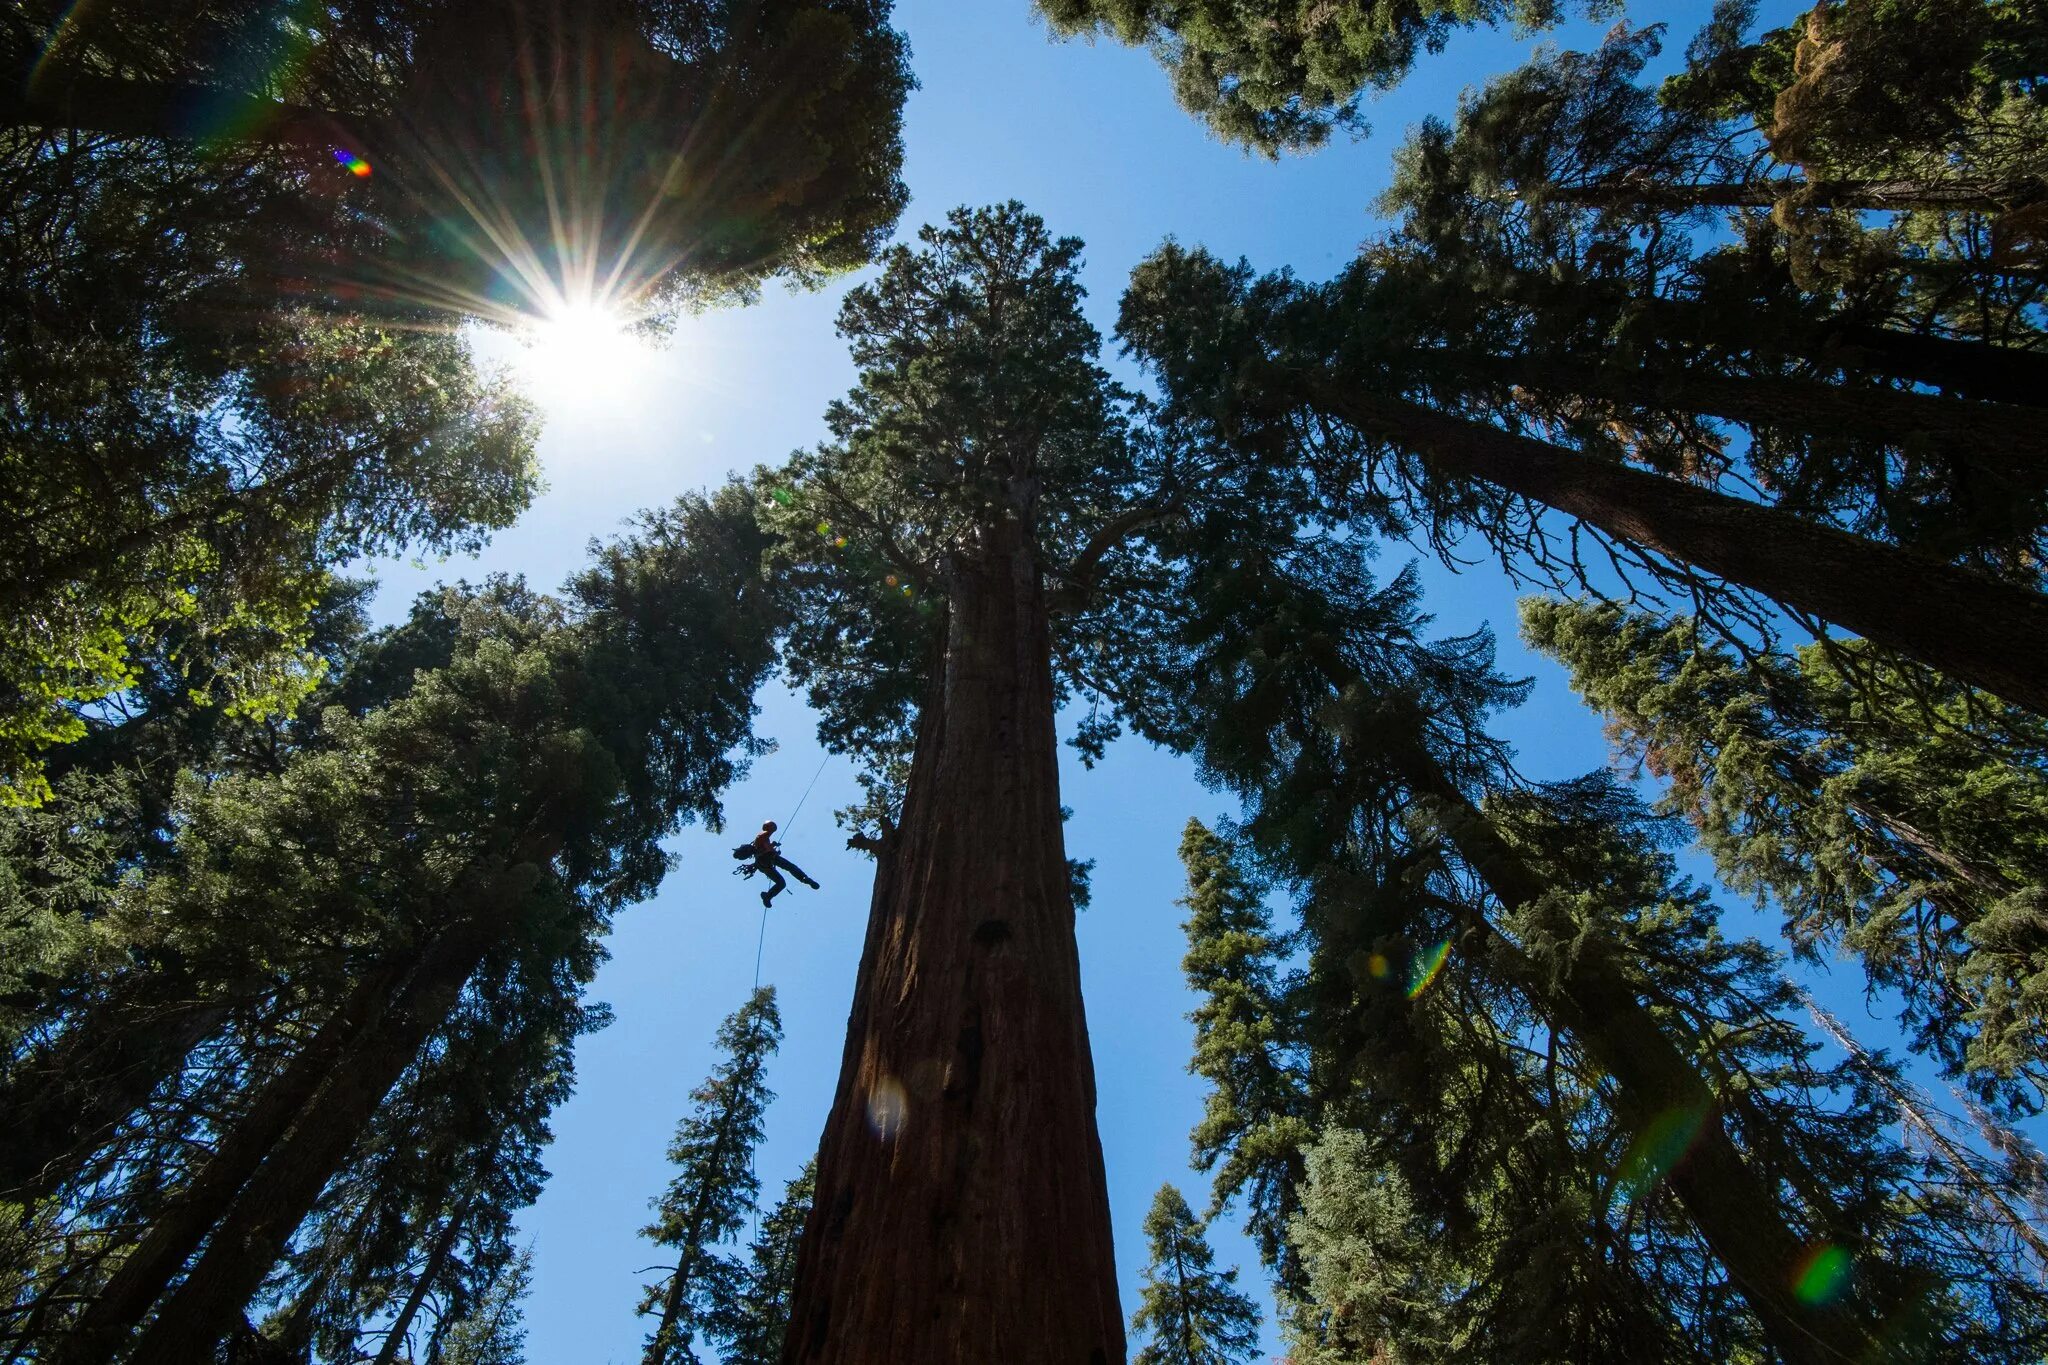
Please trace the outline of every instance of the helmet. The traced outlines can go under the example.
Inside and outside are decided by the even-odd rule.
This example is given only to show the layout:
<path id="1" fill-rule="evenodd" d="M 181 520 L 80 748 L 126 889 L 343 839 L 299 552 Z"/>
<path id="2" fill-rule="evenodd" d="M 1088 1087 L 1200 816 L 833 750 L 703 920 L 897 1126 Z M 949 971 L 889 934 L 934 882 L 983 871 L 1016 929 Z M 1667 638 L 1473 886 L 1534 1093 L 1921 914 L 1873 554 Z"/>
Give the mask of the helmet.
<path id="1" fill-rule="evenodd" d="M 762 827 L 764 831 L 772 832 L 777 829 L 776 823 L 772 821 L 765 821 Z"/>

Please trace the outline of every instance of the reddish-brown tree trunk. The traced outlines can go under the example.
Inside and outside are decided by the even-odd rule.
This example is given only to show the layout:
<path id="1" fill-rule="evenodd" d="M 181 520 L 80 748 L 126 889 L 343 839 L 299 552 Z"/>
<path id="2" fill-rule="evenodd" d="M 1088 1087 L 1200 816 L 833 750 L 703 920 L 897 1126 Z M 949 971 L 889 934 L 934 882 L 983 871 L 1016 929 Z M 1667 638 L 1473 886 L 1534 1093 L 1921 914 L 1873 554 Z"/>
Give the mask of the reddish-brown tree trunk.
<path id="1" fill-rule="evenodd" d="M 1451 363 L 1499 382 L 1650 408 L 1667 407 L 1752 425 L 1826 436 L 1850 436 L 1894 445 L 1933 444 L 1958 467 L 1979 471 L 1999 481 L 2030 490 L 2048 484 L 2048 427 L 2035 412 L 2010 405 L 1982 403 L 1943 395 L 1866 385 L 1849 387 L 1784 375 L 1720 375 L 1705 371 L 1661 368 L 1638 369 L 1493 355 L 1455 358 Z"/>
<path id="2" fill-rule="evenodd" d="M 2039 714 L 2048 715 L 2048 596 L 1795 516 L 1660 475 L 1588 457 L 1563 447 L 1397 399 L 1310 384 L 1310 402 L 1357 429 L 1418 452 L 1432 469 L 1451 478 L 1480 480 L 1580 519 L 1623 541 L 1655 551 L 1851 631 Z"/>
<path id="3" fill-rule="evenodd" d="M 1039 569 L 1023 528 L 1006 521 L 950 569 L 946 637 L 924 705 L 901 825 L 882 845 L 837 1095 L 819 1149 L 816 1200 L 802 1239 L 783 1360 L 794 1365 L 858 1365 L 985 1361 L 1118 1365 L 1126 1356 L 1060 813 L 1048 627 Z"/>

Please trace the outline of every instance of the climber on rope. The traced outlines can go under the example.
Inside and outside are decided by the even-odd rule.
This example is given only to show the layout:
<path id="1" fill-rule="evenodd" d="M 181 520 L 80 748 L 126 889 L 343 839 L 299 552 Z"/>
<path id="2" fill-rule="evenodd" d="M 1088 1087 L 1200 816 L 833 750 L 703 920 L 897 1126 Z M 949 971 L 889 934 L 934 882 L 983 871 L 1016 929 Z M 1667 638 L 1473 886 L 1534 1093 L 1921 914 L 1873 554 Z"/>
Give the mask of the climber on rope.
<path id="1" fill-rule="evenodd" d="M 818 890 L 819 884 L 781 854 L 780 847 L 772 837 L 777 828 L 775 822 L 768 820 L 750 843 L 735 849 L 735 857 L 751 857 L 753 866 L 745 870 L 751 875 L 754 871 L 766 875 L 772 884 L 770 889 L 760 894 L 764 907 L 770 906 L 776 896 L 786 889 L 787 884 L 778 869 L 786 870 L 807 887 Z"/>

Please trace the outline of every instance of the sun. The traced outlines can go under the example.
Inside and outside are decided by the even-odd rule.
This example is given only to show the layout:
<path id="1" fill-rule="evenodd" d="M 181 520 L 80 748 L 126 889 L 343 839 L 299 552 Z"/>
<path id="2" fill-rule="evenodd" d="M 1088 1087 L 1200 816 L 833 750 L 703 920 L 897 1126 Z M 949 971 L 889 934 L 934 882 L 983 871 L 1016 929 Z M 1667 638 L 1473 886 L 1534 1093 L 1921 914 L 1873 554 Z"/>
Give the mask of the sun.
<path id="1" fill-rule="evenodd" d="M 623 310 L 599 300 L 578 300 L 554 304 L 520 330 L 521 350 L 514 363 L 528 393 L 550 410 L 579 407 L 615 406 L 644 392 L 656 353 Z"/>

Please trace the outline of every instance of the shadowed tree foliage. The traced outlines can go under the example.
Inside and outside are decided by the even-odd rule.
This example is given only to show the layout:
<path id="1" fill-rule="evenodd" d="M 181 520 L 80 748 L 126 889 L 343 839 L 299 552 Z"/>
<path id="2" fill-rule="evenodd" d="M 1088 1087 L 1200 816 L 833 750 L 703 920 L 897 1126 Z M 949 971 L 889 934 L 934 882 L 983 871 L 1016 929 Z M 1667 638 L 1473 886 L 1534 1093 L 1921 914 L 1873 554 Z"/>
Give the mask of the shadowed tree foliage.
<path id="1" fill-rule="evenodd" d="M 1290 1334 L 1308 1359 L 1365 1361 L 1395 1350 L 1419 1360 L 1588 1360 L 1875 1357 L 1992 1359 L 2044 1330 L 2043 1302 L 2025 1278 L 1979 1243 L 1976 1207 L 1943 1193 L 1886 1134 L 1894 1112 L 1862 1064 L 1827 1065 L 1785 1016 L 1798 1000 L 1763 947 L 1721 938 L 1706 897 L 1674 874 L 1666 829 L 1604 778 L 1536 787 L 1517 779 L 1483 720 L 1522 690 L 1491 672 L 1487 637 L 1423 643 L 1411 575 L 1375 590 L 1356 544 L 1250 534 L 1241 516 L 1211 524 L 1167 595 L 1185 622 L 1177 646 L 1125 655 L 1133 726 L 1196 756 L 1206 778 L 1247 801 L 1234 855 L 1193 840 L 1196 896 L 1271 877 L 1297 896 L 1300 935 L 1231 981 L 1270 979 L 1258 1016 L 1280 1022 L 1280 1039 L 1246 1031 L 1242 1070 L 1282 1063 L 1301 1080 L 1278 1089 L 1282 1110 L 1239 1120 L 1246 1135 L 1297 1122 L 1306 1099 L 1323 1168 L 1294 1195 Z M 1829 1294 L 1794 1292 L 1799 1269 L 1823 1242 L 1854 1256 L 1854 1282 Z M 1303 1181 L 1300 1152 L 1247 1150 L 1273 1184 Z M 1247 871 L 1220 874 L 1224 856 L 1249 859 Z M 1299 969 L 1281 971 L 1284 950 L 1302 953 Z"/>
<path id="2" fill-rule="evenodd" d="M 1804 954 L 1843 946 L 1859 955 L 1873 985 L 1898 990 L 1912 1039 L 1986 1099 L 2036 1111 L 2041 1101 L 2048 1041 L 2048 941 L 2043 932 L 2043 888 L 2048 885 L 2048 786 L 2039 765 L 2048 743 L 2042 720 L 1923 671 L 1891 666 L 1859 649 L 1742 659 L 1700 641 L 1692 625 L 1590 604 L 1530 599 L 1523 604 L 1523 634 L 1570 669 L 1574 687 L 1605 716 L 1624 753 L 1671 783 L 1663 805 L 1693 823 L 1727 885 L 1773 901 L 1786 913 L 1786 936 Z"/>
<path id="3" fill-rule="evenodd" d="M 310 684 L 307 617 L 332 567 L 369 553 L 468 549 L 521 512 L 537 487 L 531 416 L 497 384 L 474 374 L 456 327 L 467 317 L 514 324 L 569 307 L 594 304 L 663 319 L 680 307 L 749 296 L 770 276 L 808 285 L 869 260 L 901 211 L 900 106 L 910 83 L 902 40 L 872 0 L 778 0 L 678 5 L 667 0 L 349 0 L 118 0 L 84 5 L 24 0 L 0 15 L 0 223 L 7 306 L 0 308 L 0 575 L 0 799 L 44 797 L 37 753 L 79 734 L 80 711 L 134 684 L 138 657 L 181 632 L 209 643 L 206 686 L 223 706 L 285 713 Z"/>
<path id="4" fill-rule="evenodd" d="M 1742 589 L 1851 631 L 2040 713 L 2048 710 L 2034 655 L 2048 609 L 2032 569 L 2017 582 L 1720 488 L 1666 447 L 1633 448 L 1627 424 L 1563 407 L 1551 426 L 1539 402 L 1525 402 L 1512 365 L 1486 364 L 1484 385 L 1444 360 L 1434 318 L 1418 318 L 1401 255 L 1370 252 L 1333 284 L 1312 287 L 1282 273 L 1264 278 L 1171 243 L 1138 268 L 1124 301 L 1120 332 L 1166 388 L 1169 415 L 1191 442 L 1229 446 L 1243 459 L 1300 466 L 1314 475 L 1327 514 L 1363 532 L 1415 536 L 1455 561 L 1460 542 L 1475 536 L 1512 572 L 1563 583 L 1622 584 L 1698 601 L 1724 630 L 1769 629 L 1773 620 Z M 1470 341 L 1460 320 L 1448 329 L 1462 347 Z"/>
<path id="5" fill-rule="evenodd" d="M 333 319 L 283 302 L 210 300 L 247 271 L 237 241 L 250 215 L 283 191 L 261 172 L 215 174 L 200 163 L 127 146 L 38 156 L 0 145 L 0 175 L 11 181 L 0 254 L 8 257 L 0 325 L 0 548 L 0 793 L 31 800 L 45 794 L 37 754 L 86 732 L 80 708 L 143 685 L 153 655 L 190 690 L 231 711 L 289 713 L 318 675 L 313 619 L 334 567 L 366 554 L 474 548 L 523 509 L 538 487 L 532 412 L 497 380 L 477 375 L 461 338 Z"/>
<path id="6" fill-rule="evenodd" d="M 748 1259 L 723 1280 L 718 1300 L 706 1314 L 703 1323 L 706 1334 L 719 1345 L 723 1365 L 780 1365 L 790 1319 L 790 1304 L 801 1237 L 814 1202 L 816 1170 L 813 1160 L 785 1187 L 783 1197 L 761 1222 L 758 1233 L 748 1249 Z"/>
<path id="7" fill-rule="evenodd" d="M 372 1292 L 406 1257 L 374 1236 L 380 1220 L 404 1216 L 423 1255 L 471 1200 L 533 1190 L 546 1110 L 566 1091 L 568 1042 L 592 1022 L 575 998 L 595 968 L 611 913 L 650 893 L 668 864 L 658 842 L 689 818 L 712 819 L 747 741 L 753 693 L 770 662 L 773 617 L 756 575 L 762 542 L 747 498 L 732 490 L 647 518 L 633 538 L 604 548 L 561 603 L 507 585 L 452 601 L 443 666 L 420 674 L 400 697 L 359 716 L 332 706 L 318 719 L 323 735 L 271 774 L 228 775 L 187 787 L 171 866 L 124 886 L 106 926 L 146 946 L 187 947 L 202 969 L 187 980 L 219 1003 L 206 1025 L 157 1048 L 160 1067 L 128 1104 L 103 1106 L 108 1121 L 23 1213 L 37 1240 L 12 1262 L 18 1318 L 35 1315 L 51 1360 L 200 1359 L 233 1333 L 267 1282 L 310 1290 L 327 1253 L 360 1263 L 366 1298 L 335 1313 L 306 1304 L 315 1332 L 378 1311 Z M 396 1162 L 420 1197 L 396 1211 L 349 1193 L 360 1163 Z M 52 990 L 49 1047 L 95 1021 Z M 109 972 L 102 984 L 113 1001 L 148 985 Z M 289 1338 L 296 1302 L 268 1327 Z"/>
<path id="8" fill-rule="evenodd" d="M 1596 53 L 1548 53 L 1464 100 L 1454 126 L 1427 124 L 1403 150 L 1387 202 L 1400 226 L 1327 285 L 1263 276 L 1170 243 L 1135 273 L 1120 333 L 1162 382 L 1173 424 L 1252 458 L 1312 466 L 1332 514 L 1363 530 L 1415 536 L 1453 560 L 1481 540 L 1514 572 L 1559 585 L 1677 600 L 1729 635 L 1772 633 L 1788 608 L 1807 629 L 1835 626 L 2037 712 L 2048 709 L 2031 643 L 2048 623 L 2039 574 L 2048 514 L 2037 407 L 2043 387 L 2039 271 L 2013 255 L 2042 159 L 2039 51 L 2024 7 L 1963 4 L 1960 34 L 1926 49 L 1905 42 L 1907 6 L 1823 6 L 1795 33 L 1747 41 L 1748 10 L 1725 6 L 1662 93 L 1639 82 L 1659 32 L 1617 30 Z M 1791 146 L 1759 110 L 1817 127 L 1865 128 L 1881 88 L 1939 148 L 1914 175 L 1946 177 L 1909 195 L 1870 186 L 1909 170 Z M 1811 144 L 1850 147 L 1845 131 Z"/>
<path id="9" fill-rule="evenodd" d="M 1555 24 L 1566 12 L 1555 0 L 1402 0 L 1386 5 L 1339 0 L 1037 0 L 1038 9 L 1057 32 L 1068 35 L 1105 35 L 1149 47 L 1171 74 L 1180 104 L 1223 137 L 1271 155 L 1318 146 L 1335 130 L 1364 131 L 1361 107 L 1367 95 L 1399 84 L 1423 51 L 1436 52 L 1461 27 L 1511 23 L 1526 30 Z M 1586 7 L 1596 14 L 1610 7 L 1603 3 Z"/>
<path id="10" fill-rule="evenodd" d="M 1301 1154 L 1313 1139 L 1316 1108 L 1275 963 L 1286 949 L 1262 903 L 1261 888 L 1220 838 L 1193 819 L 1184 830 L 1179 852 L 1188 878 L 1185 973 L 1188 985 L 1202 1000 L 1190 1016 L 1196 1028 L 1191 1071 L 1210 1082 L 1203 1117 L 1191 1136 L 1197 1165 L 1212 1172 L 1217 1205 L 1244 1197 L 1247 1229 L 1283 1284 L 1295 1283 L 1286 1237 L 1302 1177 Z"/>
<path id="11" fill-rule="evenodd" d="M 1133 1359 L 1135 1365 L 1234 1365 L 1254 1359 L 1260 1313 L 1252 1299 L 1235 1289 L 1236 1270 L 1216 1272 L 1204 1222 L 1196 1219 L 1179 1191 L 1169 1183 L 1159 1190 L 1143 1224 L 1151 1258 L 1143 1274 L 1140 1305 L 1132 1319 L 1132 1331 L 1147 1339 Z"/>
<path id="12" fill-rule="evenodd" d="M 827 746 L 861 756 L 871 782 L 854 841 L 877 855 L 878 873 L 838 1091 L 818 1155 L 817 1200 L 799 1260 L 788 1359 L 847 1361 L 999 1357 L 1027 1339 L 1049 1358 L 1120 1360 L 1123 1346 L 1074 937 L 1073 874 L 1063 851 L 1053 718 L 1124 583 L 1149 572 L 1131 537 L 1173 513 L 1179 473 L 1127 430 L 1126 401 L 1098 365 L 1099 337 L 1079 313 L 1078 241 L 1050 237 L 1041 221 L 1014 204 L 953 214 L 889 256 L 881 279 L 850 293 L 839 320 L 861 374 L 856 388 L 827 412 L 833 440 L 793 458 L 762 505 L 786 540 L 782 581 L 795 614 L 785 651 L 794 680 L 810 692 Z M 1098 750 L 1107 733 L 1090 729 L 1081 742 Z"/>
<path id="13" fill-rule="evenodd" d="M 522 1249 L 494 1276 L 476 1306 L 454 1321 L 440 1346 L 439 1365 L 525 1365 L 521 1303 L 530 1288 L 532 1252 Z"/>
<path id="14" fill-rule="evenodd" d="M 579 287 L 631 299 L 733 291 L 783 271 L 803 280 L 866 262 L 901 211 L 900 106 L 910 84 L 902 41 L 875 0 L 775 0 L 678 4 L 665 0 L 382 0 L 344 4 L 193 0 L 77 6 L 30 0 L 0 28 L 13 78 L 0 119 L 51 146 L 104 137 L 207 148 L 225 162 L 270 161 L 311 191 L 280 210 L 300 223 L 338 208 L 356 247 L 340 262 L 286 250 L 271 257 L 299 287 L 435 303 L 461 312 L 532 311 Z"/>
<path id="15" fill-rule="evenodd" d="M 739 1295 L 737 1267 L 715 1254 L 714 1248 L 738 1235 L 754 1208 L 760 1184 L 753 1170 L 754 1151 L 762 1136 L 765 1111 L 774 1096 L 765 1083 L 765 1067 L 781 1041 L 781 1027 L 773 987 L 762 987 L 720 1026 L 717 1042 L 723 1058 L 709 1078 L 692 1092 L 692 1112 L 680 1122 L 667 1155 L 678 1171 L 655 1204 L 656 1221 L 642 1232 L 660 1246 L 675 1248 L 679 1259 L 664 1283 L 647 1286 L 638 1312 L 659 1315 L 643 1354 L 645 1365 L 695 1364 L 692 1335 L 708 1334 L 710 1312 L 729 1295 Z"/>

